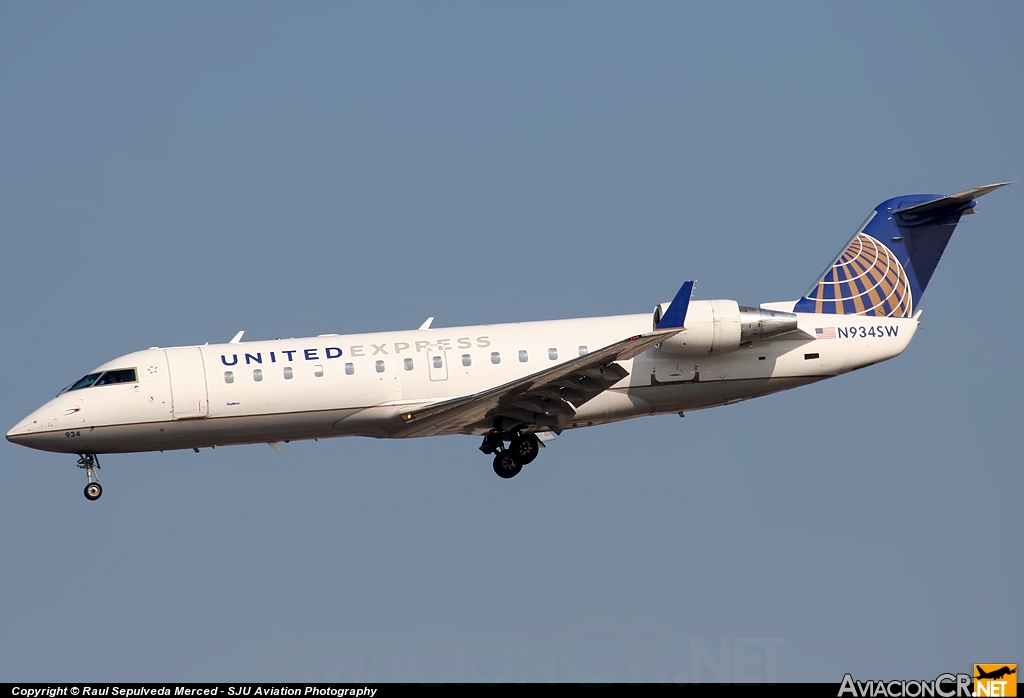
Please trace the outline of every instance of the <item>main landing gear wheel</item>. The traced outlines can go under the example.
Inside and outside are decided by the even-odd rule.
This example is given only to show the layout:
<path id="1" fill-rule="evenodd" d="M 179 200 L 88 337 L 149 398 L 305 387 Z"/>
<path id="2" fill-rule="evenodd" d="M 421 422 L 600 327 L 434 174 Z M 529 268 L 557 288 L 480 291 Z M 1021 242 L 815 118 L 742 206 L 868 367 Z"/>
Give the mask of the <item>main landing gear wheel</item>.
<path id="1" fill-rule="evenodd" d="M 513 438 L 510 445 L 509 450 L 512 454 L 515 460 L 521 465 L 525 465 L 530 463 L 537 457 L 540 448 L 538 438 L 530 433 Z"/>
<path id="2" fill-rule="evenodd" d="M 85 497 L 89 500 L 92 501 L 99 499 L 102 494 L 102 486 L 97 482 L 93 482 L 86 485 L 84 492 Z"/>
<path id="3" fill-rule="evenodd" d="M 507 450 L 503 450 L 495 455 L 493 462 L 493 468 L 495 473 L 500 477 L 506 479 L 512 478 L 522 470 L 522 463 L 517 462 L 512 453 Z"/>

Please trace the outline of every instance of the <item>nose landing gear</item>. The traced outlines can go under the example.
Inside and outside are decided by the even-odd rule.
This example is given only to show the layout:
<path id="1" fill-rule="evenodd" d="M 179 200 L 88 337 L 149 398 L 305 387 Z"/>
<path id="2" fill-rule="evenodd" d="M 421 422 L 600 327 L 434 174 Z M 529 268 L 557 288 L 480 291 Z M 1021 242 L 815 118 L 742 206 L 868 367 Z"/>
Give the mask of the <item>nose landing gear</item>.
<path id="1" fill-rule="evenodd" d="M 99 457 L 94 454 L 81 454 L 76 466 L 86 470 L 88 482 L 84 490 L 84 495 L 88 500 L 93 501 L 99 499 L 102 494 L 102 487 L 99 482 L 95 470 L 100 469 Z"/>

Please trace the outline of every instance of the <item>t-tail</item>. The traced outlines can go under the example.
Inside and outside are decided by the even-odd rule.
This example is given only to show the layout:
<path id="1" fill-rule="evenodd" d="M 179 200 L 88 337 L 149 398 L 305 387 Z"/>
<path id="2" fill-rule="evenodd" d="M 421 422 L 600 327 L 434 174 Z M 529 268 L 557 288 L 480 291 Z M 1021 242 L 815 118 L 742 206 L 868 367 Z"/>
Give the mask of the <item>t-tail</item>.
<path id="1" fill-rule="evenodd" d="M 1009 183 L 1005 182 L 977 188 L 949 196 L 921 194 L 896 197 L 877 206 L 855 235 L 815 284 L 795 305 L 794 312 L 900 317 L 912 317 L 961 216 L 973 213 L 977 198 Z"/>

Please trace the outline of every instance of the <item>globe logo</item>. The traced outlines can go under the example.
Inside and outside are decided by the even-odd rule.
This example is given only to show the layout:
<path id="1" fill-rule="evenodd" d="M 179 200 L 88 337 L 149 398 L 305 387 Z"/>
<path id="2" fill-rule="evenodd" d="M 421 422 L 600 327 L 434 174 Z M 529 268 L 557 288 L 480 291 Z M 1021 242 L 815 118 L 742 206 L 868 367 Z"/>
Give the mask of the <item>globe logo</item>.
<path id="1" fill-rule="evenodd" d="M 805 298 L 815 303 L 815 313 L 851 314 L 887 317 L 910 317 L 912 313 L 912 296 L 909 282 L 904 269 L 892 251 L 876 239 L 864 233 L 859 232 L 810 293 Z"/>

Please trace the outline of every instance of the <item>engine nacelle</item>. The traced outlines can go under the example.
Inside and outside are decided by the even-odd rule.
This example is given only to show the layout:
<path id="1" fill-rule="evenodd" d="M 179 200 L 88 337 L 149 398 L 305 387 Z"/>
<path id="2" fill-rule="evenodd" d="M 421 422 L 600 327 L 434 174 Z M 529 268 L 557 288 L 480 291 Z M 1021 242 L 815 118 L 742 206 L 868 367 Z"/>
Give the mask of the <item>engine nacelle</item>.
<path id="1" fill-rule="evenodd" d="M 661 350 L 669 353 L 685 355 L 700 355 L 729 352 L 754 341 L 770 339 L 797 329 L 797 316 L 792 313 L 739 306 L 735 300 L 722 300 L 695 301 L 690 300 L 684 323 L 686 329 L 658 345 Z M 653 324 L 655 328 L 670 304 L 665 302 L 654 309 Z"/>

